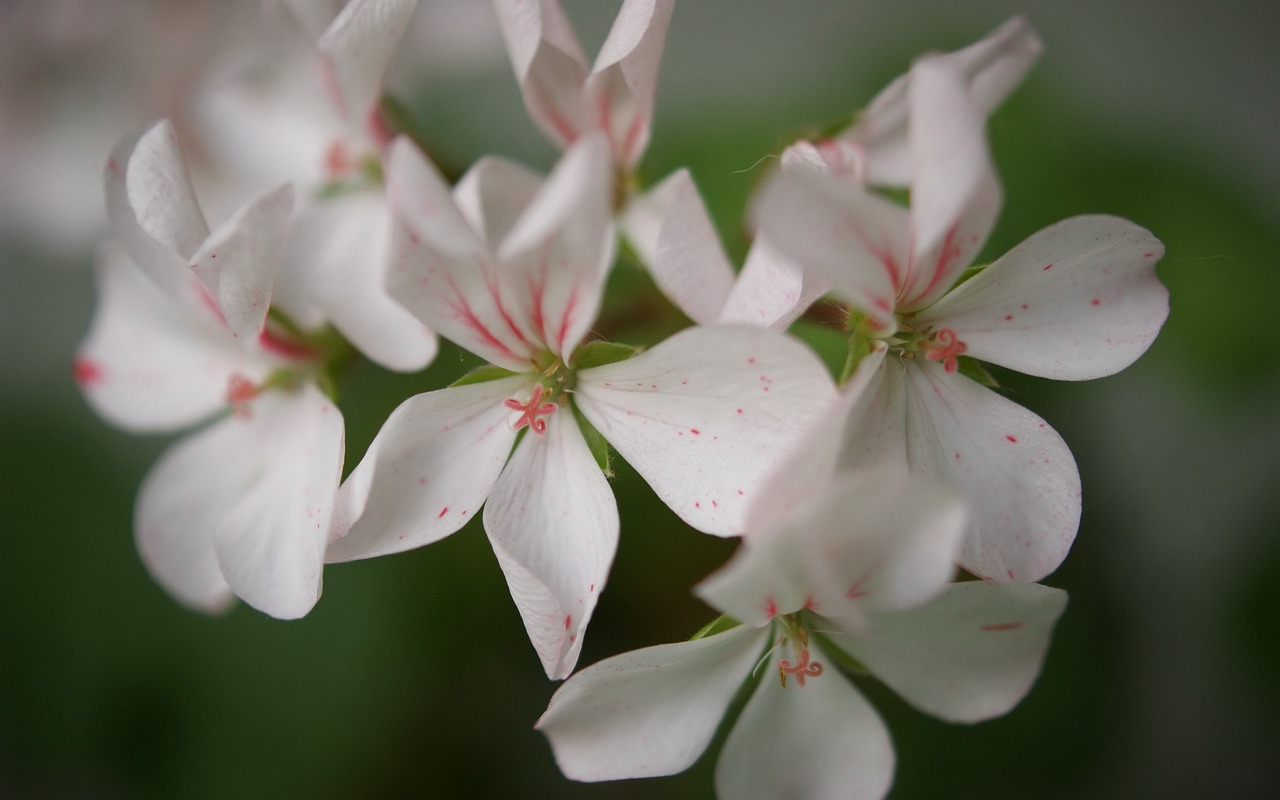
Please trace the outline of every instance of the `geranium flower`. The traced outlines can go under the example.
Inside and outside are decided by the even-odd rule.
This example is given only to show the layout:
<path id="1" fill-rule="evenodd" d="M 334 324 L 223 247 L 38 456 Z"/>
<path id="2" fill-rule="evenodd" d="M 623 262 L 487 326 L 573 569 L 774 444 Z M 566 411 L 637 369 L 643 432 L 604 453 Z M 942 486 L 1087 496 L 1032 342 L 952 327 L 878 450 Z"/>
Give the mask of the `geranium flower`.
<path id="1" fill-rule="evenodd" d="M 961 490 L 974 505 L 974 524 L 962 550 L 961 563 L 976 575 L 995 580 L 1037 580 L 1058 567 L 1075 537 L 1081 508 L 1079 476 L 1066 444 L 1042 419 L 968 378 L 960 367 L 971 357 L 1044 377 L 1077 380 L 1113 374 L 1145 352 L 1168 314 L 1167 293 L 1153 270 L 1164 248 L 1149 232 L 1125 220 L 1104 216 L 1077 216 L 1039 232 L 969 280 L 962 277 L 993 226 L 1002 197 L 985 142 L 983 116 L 965 72 L 936 58 L 915 64 L 910 81 L 911 202 L 909 210 L 839 176 L 806 170 L 782 170 L 762 191 L 757 208 L 761 231 L 781 253 L 851 304 L 859 337 L 888 344 L 890 352 L 849 433 L 848 460 L 899 463 Z"/>
<path id="2" fill-rule="evenodd" d="M 491 380 L 420 394 L 394 411 L 341 491 L 340 537 L 329 548 L 329 561 L 339 561 L 385 554 L 429 544 L 457 530 L 487 501 L 484 526 L 547 675 L 559 679 L 571 671 L 616 547 L 619 523 L 615 502 L 597 458 L 606 438 L 682 518 L 700 530 L 722 535 L 741 533 L 744 509 L 780 447 L 835 395 L 822 365 L 802 346 L 775 333 L 752 329 L 707 328 L 687 330 L 637 357 L 619 361 L 624 349 L 601 343 L 581 345 L 596 315 L 612 251 L 608 143 L 597 133 L 575 143 L 544 183 L 515 165 L 491 159 L 478 163 L 452 192 L 431 166 L 406 140 L 392 146 L 389 181 L 392 200 L 402 223 L 400 258 L 392 272 L 391 292 L 425 323 L 499 368 Z"/>
<path id="3" fill-rule="evenodd" d="M 210 425 L 173 445 L 143 479 L 135 513 L 135 532 L 141 557 L 154 578 L 184 604 L 205 611 L 221 610 L 236 596 L 274 617 L 303 616 L 318 600 L 329 519 L 343 464 L 343 417 L 316 384 L 326 355 L 320 348 L 266 322 L 274 278 L 285 243 L 292 200 L 289 186 L 259 196 L 210 233 L 192 192 L 170 124 L 162 123 L 113 151 L 106 173 L 108 207 L 118 242 L 104 246 L 98 259 L 99 307 L 75 363 L 75 375 L 90 404 L 109 421 L 136 432 L 170 432 L 211 420 Z"/>

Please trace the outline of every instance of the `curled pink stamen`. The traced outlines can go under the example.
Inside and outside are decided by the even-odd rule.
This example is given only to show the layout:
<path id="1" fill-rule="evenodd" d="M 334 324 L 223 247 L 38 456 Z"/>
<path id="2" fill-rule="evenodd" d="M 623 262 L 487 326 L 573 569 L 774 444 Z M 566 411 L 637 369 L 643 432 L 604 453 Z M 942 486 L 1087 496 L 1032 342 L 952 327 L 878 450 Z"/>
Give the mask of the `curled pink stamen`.
<path id="1" fill-rule="evenodd" d="M 243 418 L 248 418 L 250 414 L 249 402 L 257 396 L 259 391 L 248 378 L 241 374 L 237 373 L 230 376 L 228 380 L 226 399 L 237 416 Z"/>
<path id="2" fill-rule="evenodd" d="M 935 361 L 942 361 L 945 372 L 952 373 L 957 372 L 958 366 L 957 357 L 968 351 L 965 342 L 959 340 L 955 332 L 949 328 L 941 328 L 925 344 L 923 350 L 927 359 Z"/>
<path id="3" fill-rule="evenodd" d="M 546 420 L 541 417 L 555 412 L 560 407 L 554 402 L 540 403 L 545 388 L 541 384 L 537 384 L 528 403 L 522 403 L 514 398 L 506 399 L 505 406 L 513 410 L 522 411 L 522 415 L 514 422 L 513 426 L 516 431 L 528 425 L 536 433 L 543 433 L 546 429 Z"/>
<path id="4" fill-rule="evenodd" d="M 804 687 L 806 677 L 816 677 L 821 675 L 825 668 L 818 662 L 809 662 L 810 655 L 807 648 L 801 648 L 798 661 L 793 667 L 789 660 L 784 659 L 780 660 L 778 666 L 781 683 L 785 689 L 788 675 L 794 675 L 798 686 Z"/>

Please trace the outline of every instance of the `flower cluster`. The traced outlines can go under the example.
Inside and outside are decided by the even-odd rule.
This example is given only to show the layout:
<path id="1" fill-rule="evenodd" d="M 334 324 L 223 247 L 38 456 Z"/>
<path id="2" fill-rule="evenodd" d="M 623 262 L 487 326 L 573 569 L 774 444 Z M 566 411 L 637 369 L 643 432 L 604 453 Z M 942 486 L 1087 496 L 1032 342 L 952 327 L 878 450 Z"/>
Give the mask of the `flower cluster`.
<path id="1" fill-rule="evenodd" d="M 98 255 L 99 308 L 73 368 L 86 398 L 108 421 L 138 432 L 194 431 L 171 447 L 142 481 L 135 517 L 136 544 L 151 575 L 183 604 L 212 613 L 239 599 L 276 618 L 302 617 L 319 601 L 325 564 L 391 554 L 437 542 L 479 516 L 546 676 L 564 680 L 539 724 L 566 776 L 585 781 L 674 774 L 703 752 L 744 681 L 758 681 L 726 741 L 715 776 L 721 797 L 879 797 L 892 783 L 893 751 L 882 722 L 849 680 L 873 675 L 930 715 L 970 723 L 1005 713 L 1022 699 L 1036 678 L 1066 594 L 1036 583 L 1060 565 L 1077 533 L 1080 481 L 1067 445 L 1042 419 L 1002 396 L 981 362 L 1071 381 L 1115 373 L 1136 359 L 1158 334 L 1169 305 L 1153 268 L 1163 249 L 1150 233 L 1118 217 L 1078 216 L 1047 228 L 988 265 L 973 265 L 999 214 L 1002 194 L 985 135 L 986 119 L 1040 56 L 1039 38 L 1020 17 L 964 51 L 922 57 L 834 136 L 790 145 L 752 200 L 753 246 L 740 271 L 730 265 L 687 169 L 643 192 L 635 175 L 650 138 L 659 63 L 675 0 L 626 0 L 592 67 L 557 0 L 494 0 L 493 6 L 531 120 L 564 154 L 546 177 L 499 157 L 484 157 L 452 184 L 381 103 L 383 77 L 417 0 L 352 0 L 341 10 L 281 2 L 289 43 L 197 86 L 182 126 L 163 121 L 118 145 L 105 167 L 106 199 L 114 233 Z M 572 674 L 623 527 L 609 481 L 615 451 L 690 528 L 743 539 L 738 555 L 694 590 L 723 615 L 690 641 L 629 652 Z M 359 354 L 390 370 L 419 371 L 435 357 L 438 334 L 486 362 L 452 385 L 405 398 L 344 480 L 344 421 L 337 395 L 341 367 Z M 595 331 L 621 241 L 693 325 L 647 350 L 601 339 Z M 839 376 L 784 330 L 823 295 L 839 307 L 849 354 Z M 204 154 L 198 173 L 183 152 Z"/>

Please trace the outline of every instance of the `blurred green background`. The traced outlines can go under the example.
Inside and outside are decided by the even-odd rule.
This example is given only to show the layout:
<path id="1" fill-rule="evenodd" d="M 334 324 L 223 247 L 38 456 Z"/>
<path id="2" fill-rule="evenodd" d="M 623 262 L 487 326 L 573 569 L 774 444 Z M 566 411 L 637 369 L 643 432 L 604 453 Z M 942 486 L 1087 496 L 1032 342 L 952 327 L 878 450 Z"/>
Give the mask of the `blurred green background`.
<path id="1" fill-rule="evenodd" d="M 682 165 L 690 166 L 735 257 L 746 249 L 740 221 L 746 197 L 790 135 L 858 108 L 923 50 L 963 47 L 1015 13 L 1026 12 L 1047 43 L 1042 63 L 989 124 L 1007 202 L 987 255 L 996 256 L 1043 226 L 1075 213 L 1117 213 L 1150 228 L 1168 247 L 1158 272 L 1172 294 L 1172 316 L 1148 355 L 1120 376 L 1083 384 L 1054 384 L 1002 372 L 1009 395 L 1046 417 L 1072 445 L 1083 476 L 1086 512 L 1068 562 L 1047 581 L 1072 595 L 1037 687 L 1009 716 L 970 728 L 927 718 L 872 684 L 865 688 L 888 722 L 899 756 L 894 798 L 1276 797 L 1280 748 L 1280 352 L 1275 331 L 1280 300 L 1280 98 L 1268 83 L 1280 73 L 1279 14 L 1273 2 L 867 2 L 680 0 L 670 28 L 646 173 L 653 181 Z M 113 104 L 95 93 L 105 79 L 94 50 L 127 38 L 124 21 L 103 21 L 95 38 L 35 51 L 35 2 L 0 5 L 0 43 L 27 42 L 0 58 L 4 76 L 0 259 L 0 797 L 425 797 L 710 798 L 715 749 L 681 777 L 619 784 L 575 785 L 559 776 L 545 741 L 532 727 L 551 694 L 478 525 L 418 552 L 329 568 L 323 600 L 306 620 L 284 623 L 240 606 L 221 619 L 182 610 L 147 577 L 134 551 L 129 517 L 139 480 L 169 440 L 129 437 L 93 417 L 71 382 L 70 358 L 92 315 L 92 222 L 53 215 L 44 228 L 26 218 L 49 185 L 20 183 L 18 144 L 64 142 L 70 124 L 82 144 L 51 154 L 47 175 L 81 162 L 90 174 L 64 192 L 82 206 L 98 192 L 98 165 L 116 137 L 166 111 L 165 100 Z M 555 156 L 527 121 L 486 2 L 423 0 L 392 90 L 415 110 L 439 160 L 462 166 L 489 152 L 547 167 Z M 618 558 L 587 638 L 580 665 L 635 647 L 686 638 L 711 616 L 687 589 L 726 559 L 734 544 L 691 532 L 624 465 L 613 482 L 624 523 Z M 425 375 L 397 376 L 361 363 L 341 386 L 351 465 L 400 399 L 460 375 L 468 363 L 448 345 Z M 618 340 L 653 341 L 683 323 L 636 272 L 620 271 L 614 289 L 647 311 L 609 332 Z M 603 40 L 617 3 L 565 0 L 588 54 Z M 187 52 L 171 34 L 162 49 L 135 53 L 111 86 L 128 98 L 130 76 L 155 83 L 149 61 Z M 171 13 L 175 3 L 132 4 L 131 15 Z"/>

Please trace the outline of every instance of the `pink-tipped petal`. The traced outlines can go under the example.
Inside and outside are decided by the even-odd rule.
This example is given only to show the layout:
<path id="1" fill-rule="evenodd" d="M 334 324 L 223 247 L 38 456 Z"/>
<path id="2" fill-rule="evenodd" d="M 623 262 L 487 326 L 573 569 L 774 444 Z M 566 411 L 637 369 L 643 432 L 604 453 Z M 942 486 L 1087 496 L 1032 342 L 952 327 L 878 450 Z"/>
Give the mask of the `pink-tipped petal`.
<path id="1" fill-rule="evenodd" d="M 835 401 L 834 388 L 825 368 L 805 346 L 777 332 L 747 327 L 721 326 L 687 329 L 635 358 L 580 372 L 575 401 L 584 415 L 680 517 L 699 530 L 717 535 L 738 535 L 745 530 L 748 505 L 758 494 L 773 491 L 763 480 L 780 460 L 790 443 Z"/>
<path id="2" fill-rule="evenodd" d="M 715 781 L 717 797 L 747 800 L 772 800 L 776 798 L 805 798 L 809 800 L 872 800 L 885 796 L 892 781 L 895 759 L 888 733 L 877 713 L 816 646 L 811 644 L 814 660 L 827 666 L 824 674 L 808 679 L 802 687 L 791 681 L 784 689 L 774 675 L 764 675 L 727 739 L 716 766 Z"/>
<path id="3" fill-rule="evenodd" d="M 675 0 L 626 0 L 623 5 L 599 54 L 587 83 L 588 91 L 595 101 L 600 124 L 609 137 L 614 155 L 620 165 L 629 168 L 638 162 L 648 143 L 661 56 Z"/>
<path id="4" fill-rule="evenodd" d="M 528 431 L 495 484 L 484 514 L 485 528 L 531 640 L 549 679 L 563 679 L 572 672 L 582 645 L 583 636 L 608 575 L 617 545 L 619 518 L 612 490 L 592 455 L 569 409 L 548 416 L 544 432 Z"/>
<path id="5" fill-rule="evenodd" d="M 913 65 L 910 75 L 911 122 L 909 134 L 913 173 L 911 191 L 912 258 L 907 280 L 900 294 L 901 311 L 913 311 L 929 305 L 949 290 L 964 269 L 968 267 L 990 233 L 1001 206 L 1002 194 L 986 141 L 984 113 L 969 98 L 964 72 L 940 59 L 928 57 Z"/>
<path id="6" fill-rule="evenodd" d="M 972 723 L 1003 715 L 1019 703 L 1031 688 L 1040 671 L 1054 626 L 1065 608 L 1067 596 L 1062 590 L 1031 584 L 997 584 L 970 582 L 952 585 L 929 604 L 903 612 L 873 614 L 869 620 L 869 632 L 860 638 L 833 632 L 832 639 L 902 697 L 922 711 L 951 722 Z"/>
<path id="7" fill-rule="evenodd" d="M 895 298 L 906 277 L 909 252 L 909 219 L 907 210 L 833 175 L 804 170 L 782 170 L 770 179 L 757 197 L 754 212 L 759 229 L 778 253 L 862 311 L 878 329 L 891 332 L 895 329 Z"/>
<path id="8" fill-rule="evenodd" d="M 558 689 L 536 727 L 548 737 L 562 773 L 576 781 L 601 781 L 672 775 L 690 767 L 707 747 L 732 700 L 765 644 L 766 631 L 741 626 L 722 633 L 692 641 L 650 647 L 609 658 L 577 673 Z"/>
<path id="9" fill-rule="evenodd" d="M 255 198 L 240 208 L 208 237 L 191 258 L 190 266 L 217 299 L 218 305 L 232 335 L 247 343 L 255 343 L 263 329 L 285 250 L 293 206 L 293 188 L 286 184 Z"/>
<path id="10" fill-rule="evenodd" d="M 1080 477 L 1073 458 L 1063 439 L 1038 416 L 960 374 L 948 373 L 935 362 L 908 364 L 905 377 L 908 460 L 913 473 L 933 476 L 961 493 L 972 506 L 972 525 L 963 546 L 959 563 L 968 570 L 989 580 L 1033 582 L 1051 573 L 1065 557 L 1077 533 L 1081 509 Z"/>
<path id="11" fill-rule="evenodd" d="M 128 200 L 140 228 L 149 236 L 170 248 L 181 257 L 188 257 L 198 249 L 210 232 L 197 202 L 178 144 L 176 131 L 168 120 L 163 120 L 152 127 L 138 139 L 127 164 L 125 178 Z"/>
<path id="12" fill-rule="evenodd" d="M 545 348 L 566 361 L 594 322 L 600 305 L 607 271 L 612 262 L 614 241 L 610 200 L 609 158 L 603 137 L 595 133 L 581 140 L 567 151 L 503 241 L 498 253 L 505 282 L 511 287 L 523 321 Z"/>
<path id="13" fill-rule="evenodd" d="M 344 112 L 354 124 L 363 125 L 377 104 L 386 67 L 407 26 L 418 0 L 351 0 L 336 17 L 317 43 L 318 49 L 326 58 L 338 88 Z"/>
<path id="14" fill-rule="evenodd" d="M 255 608 L 276 618 L 293 619 L 306 615 L 320 597 L 324 556 L 334 499 L 341 476 L 344 452 L 344 428 L 341 413 L 315 385 L 307 384 L 295 391 L 269 392 L 247 409 L 251 417 L 245 424 L 254 430 L 254 452 L 239 452 L 232 464 L 208 465 L 209 469 L 234 469 L 234 463 L 256 465 L 246 492 L 224 510 L 213 530 L 213 543 L 224 578 L 236 595 Z"/>
<path id="15" fill-rule="evenodd" d="M 1078 381 L 1112 374 L 1128 366 L 1149 348 L 1169 313 L 1168 292 L 1156 276 L 1155 266 L 1165 248 L 1150 232 L 1126 220 L 1109 216 L 1078 216 L 1058 223 L 1033 235 L 923 313 L 920 318 L 954 330 L 971 356 L 1033 375 Z"/>
<path id="16" fill-rule="evenodd" d="M 342 485 L 338 495 L 331 542 L 325 559 L 330 562 L 348 561 L 392 553 L 426 545 L 448 536 L 473 518 L 493 486 L 517 436 L 508 421 L 511 411 L 503 403 L 529 384 L 529 378 L 520 376 L 501 380 L 439 390 L 415 396 L 401 404 L 386 421 L 364 457 Z"/>
<path id="17" fill-rule="evenodd" d="M 273 367 L 272 361 L 244 351 L 217 321 L 193 313 L 160 292 L 119 248 L 109 244 L 101 249 L 97 260 L 98 304 L 89 333 L 78 351 L 74 374 L 85 396 L 97 412 L 116 425 L 137 432 L 171 431 L 196 423 L 227 405 L 228 381 L 237 374 L 252 384 L 262 381 Z"/>
<path id="18" fill-rule="evenodd" d="M 716 322 L 734 283 L 734 271 L 721 245 L 718 234 L 688 170 L 681 169 L 653 190 L 663 194 L 667 200 L 656 240 L 656 258 L 648 264 L 655 281 L 664 294 L 695 323 L 706 325 Z"/>

